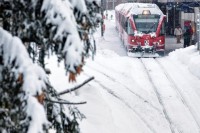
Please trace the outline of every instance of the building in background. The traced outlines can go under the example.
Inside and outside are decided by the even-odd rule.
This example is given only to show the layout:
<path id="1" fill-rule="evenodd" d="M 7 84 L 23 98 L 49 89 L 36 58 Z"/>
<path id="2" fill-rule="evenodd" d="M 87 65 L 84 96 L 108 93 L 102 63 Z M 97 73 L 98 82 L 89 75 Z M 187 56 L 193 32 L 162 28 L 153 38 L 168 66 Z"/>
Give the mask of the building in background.
<path id="1" fill-rule="evenodd" d="M 184 31 L 189 27 L 192 27 L 193 33 L 193 42 L 195 42 L 199 40 L 199 36 L 197 33 L 197 16 L 200 12 L 200 0 L 157 0 L 157 4 L 161 9 L 167 17 L 167 26 L 166 31 L 167 35 L 173 35 L 175 27 L 180 24 Z"/>

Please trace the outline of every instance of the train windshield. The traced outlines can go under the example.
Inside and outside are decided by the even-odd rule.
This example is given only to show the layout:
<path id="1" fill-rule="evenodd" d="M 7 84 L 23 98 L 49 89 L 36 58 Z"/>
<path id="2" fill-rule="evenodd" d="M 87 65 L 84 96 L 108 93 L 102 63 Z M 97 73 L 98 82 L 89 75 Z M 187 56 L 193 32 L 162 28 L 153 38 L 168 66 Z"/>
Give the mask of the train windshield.
<path id="1" fill-rule="evenodd" d="M 156 28 L 157 29 L 160 17 L 159 15 L 154 15 L 150 14 L 152 15 L 135 15 L 133 16 L 135 23 L 137 31 L 143 32 L 143 33 L 147 34 L 152 32 L 156 32 Z"/>

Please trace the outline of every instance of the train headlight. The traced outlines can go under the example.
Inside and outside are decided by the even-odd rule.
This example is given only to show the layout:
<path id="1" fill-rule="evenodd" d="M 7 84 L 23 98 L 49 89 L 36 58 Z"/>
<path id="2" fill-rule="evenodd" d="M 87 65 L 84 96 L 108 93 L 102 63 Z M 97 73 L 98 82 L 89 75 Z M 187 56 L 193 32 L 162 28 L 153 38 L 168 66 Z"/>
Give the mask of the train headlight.
<path id="1" fill-rule="evenodd" d="M 159 40 L 160 44 L 162 41 L 163 40 Z"/>
<path id="2" fill-rule="evenodd" d="M 135 40 L 130 40 L 133 42 L 135 42 Z"/>

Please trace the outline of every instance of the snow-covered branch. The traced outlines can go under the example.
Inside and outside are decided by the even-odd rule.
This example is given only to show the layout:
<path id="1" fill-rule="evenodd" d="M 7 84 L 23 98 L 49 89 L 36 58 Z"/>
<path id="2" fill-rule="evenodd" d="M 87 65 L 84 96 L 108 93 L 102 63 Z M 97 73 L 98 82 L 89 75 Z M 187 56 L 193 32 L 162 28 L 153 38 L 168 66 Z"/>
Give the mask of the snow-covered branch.
<path id="1" fill-rule="evenodd" d="M 78 89 L 89 82 L 95 78 L 93 77 L 92 77 L 88 79 L 82 83 L 70 89 L 65 90 L 59 93 L 58 94 L 58 95 L 62 95 L 68 93 L 69 93 Z"/>
<path id="2" fill-rule="evenodd" d="M 18 130 L 15 132 L 28 133 L 44 132 L 42 126 L 48 124 L 45 114 L 46 113 L 49 121 L 58 132 L 77 132 L 79 129 L 76 115 L 73 114 L 77 109 L 66 107 L 73 113 L 66 114 L 64 110 L 64 105 L 50 102 L 46 100 L 44 101 L 45 98 L 53 98 L 56 102 L 61 103 L 56 91 L 49 83 L 47 76 L 44 70 L 45 68 L 45 56 L 50 50 L 58 55 L 58 60 L 64 59 L 65 70 L 70 72 L 69 80 L 75 80 L 76 75 L 80 73 L 84 64 L 84 58 L 88 57 L 90 50 L 94 56 L 96 48 L 95 41 L 93 37 L 94 30 L 98 24 L 100 17 L 98 13 L 100 6 L 96 3 L 99 3 L 99 0 L 29 0 L 31 1 L 23 0 L 7 0 L 0 2 L 1 9 L 0 13 L 0 17 L 2 17 L 3 22 L 2 24 L 4 29 L 0 28 L 0 88 L 2 89 L 2 93 L 0 93 L 0 102 L 4 102 L 5 97 L 16 111 L 12 114 L 19 114 L 14 118 L 9 118 L 5 125 L 12 127 L 16 122 Z M 0 110 L 4 112 L 13 110 L 11 108 L 0 106 Z M 59 116 L 55 115 L 54 109 L 59 107 L 58 112 Z M 19 121 L 14 122 L 11 120 L 17 120 L 22 117 L 24 118 L 23 122 Z M 4 119 L 4 114 L 3 116 L 0 111 L 0 122 Z M 40 113 L 42 120 L 37 123 Z M 33 63 L 33 61 L 37 62 L 41 67 Z M 4 130 L 0 128 L 0 132 L 6 130 L 6 126 Z M 60 117 L 61 121 L 54 119 Z M 45 109 L 40 103 L 44 103 Z M 74 113 L 78 115 L 81 113 Z M 25 44 L 26 48 L 22 45 Z M 17 100 L 18 104 L 15 103 Z"/>
<path id="3" fill-rule="evenodd" d="M 15 73 L 15 78 L 17 79 L 21 73 L 23 76 L 23 90 L 27 93 L 31 95 L 34 95 L 41 94 L 42 90 L 46 88 L 45 83 L 46 85 L 47 79 L 47 75 L 46 75 L 44 70 L 39 66 L 33 63 L 27 52 L 26 48 L 18 37 L 14 37 L 9 33 L 1 28 L 0 29 L 0 49 L 1 53 L 4 53 L 0 56 L 3 56 L 3 60 L 4 64 L 2 64 L 6 67 L 11 68 L 11 71 Z"/>
<path id="4" fill-rule="evenodd" d="M 77 29 L 77 24 L 73 14 L 73 10 L 72 6 L 69 2 L 68 0 L 44 0 L 42 7 L 42 12 L 43 10 L 46 14 L 45 16 L 47 25 L 50 24 L 55 26 L 54 28 L 56 27 L 56 32 L 53 38 L 55 41 L 64 43 L 64 47 L 60 49 L 65 59 L 65 65 L 66 69 L 75 73 L 76 73 L 76 71 L 75 67 L 80 66 L 78 65 L 82 64 L 82 55 L 84 51 L 83 46 L 83 44 L 80 39 Z M 67 38 L 65 42 L 63 42 L 64 38 Z"/>
<path id="5" fill-rule="evenodd" d="M 25 93 L 25 96 L 24 96 L 27 101 L 27 107 L 26 111 L 27 115 L 31 118 L 31 120 L 28 131 L 30 133 L 42 132 L 43 128 L 43 125 L 47 125 L 48 123 L 43 106 L 40 104 L 34 96 L 41 94 L 42 92 L 46 87 L 47 77 L 45 73 L 41 67 L 32 63 L 32 61 L 29 56 L 26 49 L 25 48 L 21 41 L 18 37 L 14 37 L 6 31 L 1 28 L 0 29 L 0 54 L 3 58 L 3 63 L 1 67 L 5 67 L 9 69 L 8 73 L 14 73 L 14 82 L 17 82 L 18 77 L 23 74 L 23 78 L 22 83 L 23 81 L 22 89 Z M 12 86 L 14 87 L 9 89 L 12 89 L 16 86 Z M 38 124 L 38 119 L 40 119 Z M 2 77 L 2 72 L 1 75 Z"/>
<path id="6" fill-rule="evenodd" d="M 61 101 L 57 101 L 45 99 L 49 102 L 61 104 L 69 104 L 73 105 L 82 104 L 86 104 L 88 102 L 83 101 L 85 102 L 73 102 Z"/>

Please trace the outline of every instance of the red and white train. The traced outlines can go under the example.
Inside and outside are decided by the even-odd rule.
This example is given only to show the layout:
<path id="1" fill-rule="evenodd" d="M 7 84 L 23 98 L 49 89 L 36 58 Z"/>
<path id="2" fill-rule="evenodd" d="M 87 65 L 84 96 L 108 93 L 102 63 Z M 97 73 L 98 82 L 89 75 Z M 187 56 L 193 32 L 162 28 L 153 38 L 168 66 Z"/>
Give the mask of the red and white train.
<path id="1" fill-rule="evenodd" d="M 125 3 L 123 4 L 119 4 L 119 5 L 115 7 L 115 13 L 116 27 L 119 32 L 120 37 L 127 50 L 127 52 L 129 56 L 138 57 L 155 57 L 164 56 L 165 50 L 165 23 L 166 17 L 156 4 L 146 3 Z"/>

